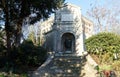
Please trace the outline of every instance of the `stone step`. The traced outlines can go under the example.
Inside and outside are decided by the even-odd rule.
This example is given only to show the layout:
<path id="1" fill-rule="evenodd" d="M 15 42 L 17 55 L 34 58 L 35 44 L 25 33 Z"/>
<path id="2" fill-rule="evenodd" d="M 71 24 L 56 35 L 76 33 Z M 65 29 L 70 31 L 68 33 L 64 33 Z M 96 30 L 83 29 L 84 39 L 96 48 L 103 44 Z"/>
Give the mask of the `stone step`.
<path id="1" fill-rule="evenodd" d="M 64 54 L 56 53 L 55 56 L 77 56 L 77 54 Z"/>
<path id="2" fill-rule="evenodd" d="M 75 57 L 77 56 L 57 56 L 53 59 L 61 59 L 59 58 L 64 59 L 68 59 L 66 60 L 71 59 L 81 59 L 83 58 L 79 56 Z"/>
<path id="3" fill-rule="evenodd" d="M 63 57 L 56 57 L 53 59 L 61 59 L 59 58 L 64 59 L 68 59 L 66 60 L 71 59 L 83 59 L 80 57 L 74 57 L 68 56 L 70 57 L 65 56 Z"/>
<path id="4" fill-rule="evenodd" d="M 83 65 L 84 64 L 80 62 L 82 62 L 82 57 L 80 56 L 72 55 L 68 54 L 70 55 L 66 54 L 68 55 L 61 55 L 63 56 L 58 55 L 60 56 L 55 56 L 50 63 L 43 68 L 41 72 L 39 70 L 39 76 L 35 76 L 38 77 L 80 77 L 81 71 Z"/>
<path id="5" fill-rule="evenodd" d="M 58 74 L 54 75 L 48 74 L 49 75 L 44 75 L 39 77 L 81 77 L 79 75 L 73 74 Z"/>
<path id="6" fill-rule="evenodd" d="M 62 59 L 61 60 L 59 59 L 55 59 L 54 62 L 57 63 L 57 62 L 60 63 L 60 62 L 63 63 L 74 63 L 72 62 L 76 63 L 80 63 L 82 61 L 78 59 L 79 60 L 73 59 L 66 60 Z"/>

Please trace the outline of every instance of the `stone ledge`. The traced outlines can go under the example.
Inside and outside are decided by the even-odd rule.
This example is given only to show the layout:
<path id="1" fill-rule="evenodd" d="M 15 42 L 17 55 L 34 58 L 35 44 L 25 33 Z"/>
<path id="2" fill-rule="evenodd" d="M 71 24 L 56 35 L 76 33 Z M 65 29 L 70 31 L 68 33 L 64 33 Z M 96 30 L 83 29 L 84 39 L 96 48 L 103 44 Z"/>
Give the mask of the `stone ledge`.
<path id="1" fill-rule="evenodd" d="M 84 56 L 87 60 L 83 70 L 82 69 L 82 74 L 86 74 L 82 77 L 96 77 L 97 70 L 95 70 L 95 68 L 97 65 L 97 64 L 87 52 L 84 52 L 83 55 L 84 55 L 83 58 Z"/>
<path id="2" fill-rule="evenodd" d="M 96 67 L 98 64 L 94 61 L 90 55 L 87 55 L 86 58 L 88 62 L 92 67 Z"/>
<path id="3" fill-rule="evenodd" d="M 39 70 L 43 68 L 51 62 L 54 57 L 54 54 L 56 53 L 50 53 L 49 57 L 47 59 L 37 70 Z"/>

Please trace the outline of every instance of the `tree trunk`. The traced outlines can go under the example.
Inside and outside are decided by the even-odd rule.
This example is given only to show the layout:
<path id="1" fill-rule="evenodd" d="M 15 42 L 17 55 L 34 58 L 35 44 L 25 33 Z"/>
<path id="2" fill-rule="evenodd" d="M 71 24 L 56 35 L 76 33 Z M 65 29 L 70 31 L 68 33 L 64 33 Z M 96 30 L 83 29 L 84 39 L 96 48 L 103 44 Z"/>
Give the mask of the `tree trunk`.
<path id="1" fill-rule="evenodd" d="M 10 41 L 11 36 L 10 32 L 6 30 L 6 34 L 7 40 L 6 38 L 7 46 L 6 44 L 7 48 L 7 52 L 10 52 L 12 47 L 11 46 L 11 39 Z"/>
<path id="2" fill-rule="evenodd" d="M 5 12 L 5 20 L 6 18 L 5 25 L 6 36 L 7 40 L 6 38 L 7 46 L 6 44 L 8 53 L 11 51 L 11 39 L 10 41 L 11 35 L 10 28 L 9 17 L 8 4 L 7 2 L 6 5 L 6 6 L 4 10 Z"/>
<path id="3" fill-rule="evenodd" d="M 17 28 L 15 34 L 15 46 L 18 47 L 20 45 L 22 33 L 22 20 L 21 18 L 17 24 Z"/>

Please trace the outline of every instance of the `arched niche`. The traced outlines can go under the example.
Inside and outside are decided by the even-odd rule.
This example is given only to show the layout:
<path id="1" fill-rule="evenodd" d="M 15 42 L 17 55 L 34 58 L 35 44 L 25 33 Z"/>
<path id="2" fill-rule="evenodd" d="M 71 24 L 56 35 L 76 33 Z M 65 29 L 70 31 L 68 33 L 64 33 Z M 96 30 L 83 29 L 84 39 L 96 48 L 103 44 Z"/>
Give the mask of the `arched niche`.
<path id="1" fill-rule="evenodd" d="M 64 33 L 62 36 L 61 44 L 62 52 L 65 53 L 73 53 L 75 50 L 75 36 L 71 33 Z"/>

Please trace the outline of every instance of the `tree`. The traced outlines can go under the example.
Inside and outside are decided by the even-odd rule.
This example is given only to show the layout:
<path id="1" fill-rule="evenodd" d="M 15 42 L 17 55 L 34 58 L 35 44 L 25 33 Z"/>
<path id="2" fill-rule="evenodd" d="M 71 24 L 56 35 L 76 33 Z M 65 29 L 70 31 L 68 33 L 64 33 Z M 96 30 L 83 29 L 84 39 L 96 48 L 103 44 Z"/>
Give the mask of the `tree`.
<path id="1" fill-rule="evenodd" d="M 35 45 L 36 43 L 36 41 L 35 34 L 32 30 L 32 32 L 30 32 L 28 36 L 28 40 L 31 40 Z"/>
<path id="2" fill-rule="evenodd" d="M 119 23 L 120 17 L 119 19 L 120 15 L 120 12 L 119 14 L 120 10 L 118 7 L 120 2 L 120 1 L 116 2 L 115 2 L 112 0 L 106 0 L 104 4 L 100 4 L 100 2 L 96 2 L 94 5 L 92 2 L 91 7 L 91 9 L 87 12 L 88 16 L 90 16 L 92 19 L 94 23 L 95 32 L 108 31 L 115 31 L 113 32 L 118 33 L 119 30 L 117 30 L 118 28 L 119 25 L 120 27 L 120 21 Z M 108 6 L 106 6 L 107 4 Z M 109 2 L 109 5 L 108 4 Z"/>
<path id="3" fill-rule="evenodd" d="M 29 16 L 31 15 L 29 14 L 34 14 L 35 12 L 35 16 L 31 18 L 31 23 L 33 23 L 37 21 L 38 20 L 48 18 L 50 14 L 54 12 L 56 9 L 61 7 L 61 6 L 64 2 L 64 0 L 0 0 L 0 8 L 4 14 L 3 13 L 5 22 L 5 28 L 7 40 L 6 39 L 7 43 L 7 46 L 8 52 L 11 48 L 11 39 L 15 39 L 13 40 L 16 47 L 17 46 L 20 44 L 20 40 L 22 32 L 22 27 L 23 19 Z"/>
<path id="4" fill-rule="evenodd" d="M 5 31 L 4 30 L 0 30 L 0 52 L 2 52 L 5 48 Z"/>

